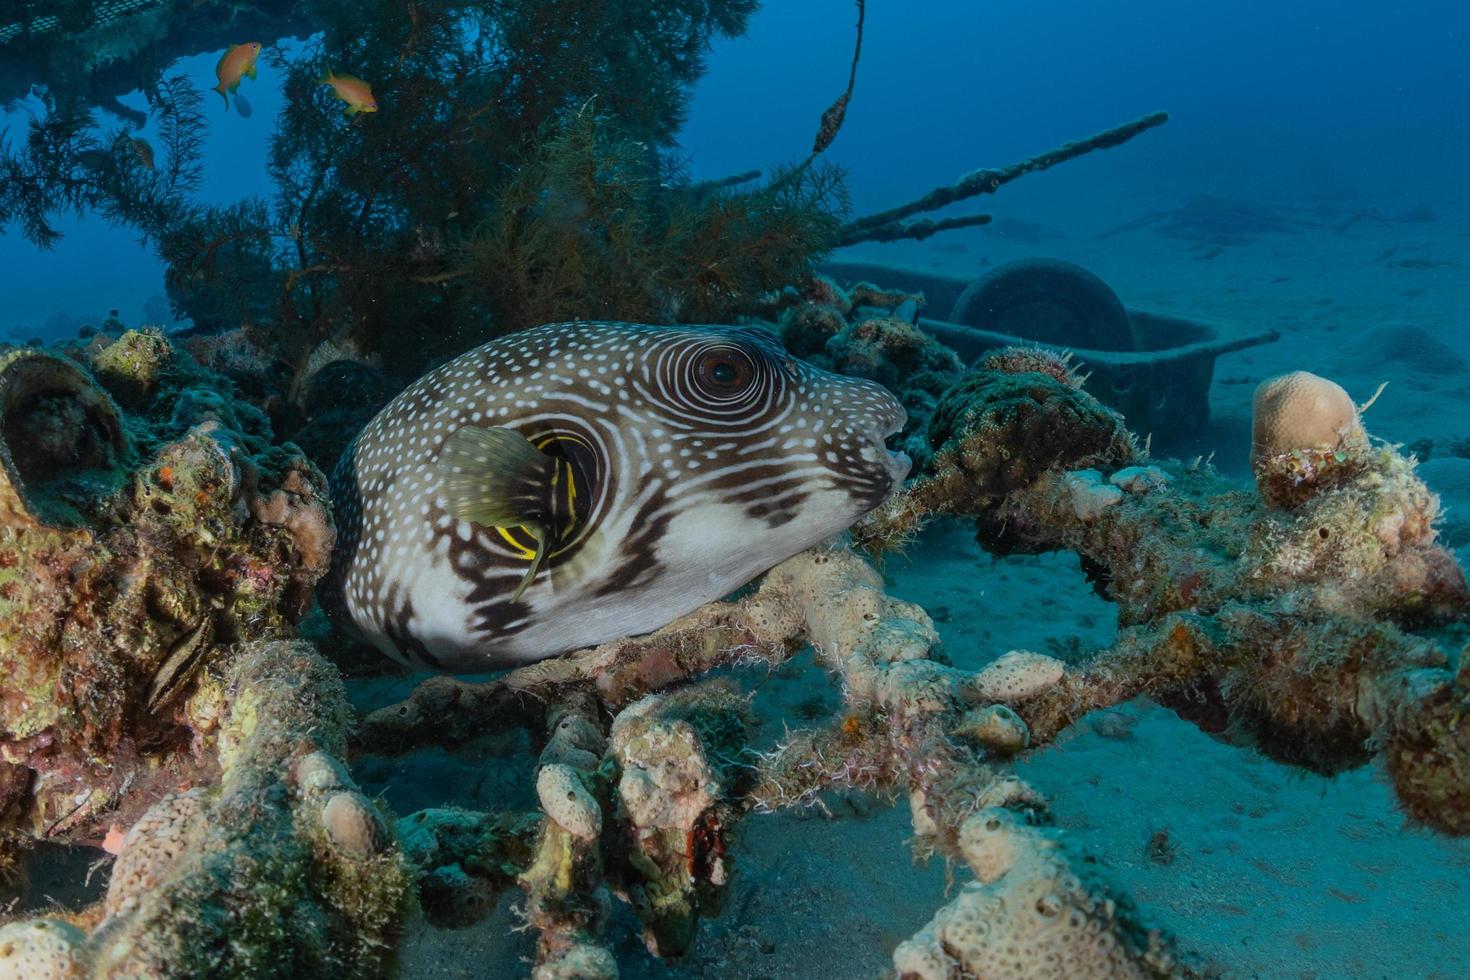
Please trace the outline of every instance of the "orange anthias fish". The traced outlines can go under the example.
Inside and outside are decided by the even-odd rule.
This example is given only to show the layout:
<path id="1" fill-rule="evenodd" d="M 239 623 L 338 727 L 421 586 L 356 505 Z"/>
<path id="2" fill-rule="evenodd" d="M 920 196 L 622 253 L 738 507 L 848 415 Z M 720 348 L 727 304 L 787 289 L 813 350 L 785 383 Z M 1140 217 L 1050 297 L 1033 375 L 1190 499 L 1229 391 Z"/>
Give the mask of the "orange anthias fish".
<path id="1" fill-rule="evenodd" d="M 219 92 L 224 99 L 227 111 L 229 106 L 229 94 L 237 93 L 242 77 L 257 78 L 256 62 L 261 48 L 260 42 L 249 42 L 241 44 L 233 45 L 224 52 L 217 65 L 216 73 L 219 84 L 211 90 Z"/>
<path id="2" fill-rule="evenodd" d="M 329 68 L 318 81 L 332 86 L 337 97 L 348 104 L 344 112 L 347 116 L 353 116 L 359 113 L 378 111 L 378 106 L 368 83 L 352 75 L 335 73 Z"/>
<path id="3" fill-rule="evenodd" d="M 155 169 L 153 149 L 146 139 L 139 137 L 131 137 L 131 146 L 141 165 L 150 171 Z"/>

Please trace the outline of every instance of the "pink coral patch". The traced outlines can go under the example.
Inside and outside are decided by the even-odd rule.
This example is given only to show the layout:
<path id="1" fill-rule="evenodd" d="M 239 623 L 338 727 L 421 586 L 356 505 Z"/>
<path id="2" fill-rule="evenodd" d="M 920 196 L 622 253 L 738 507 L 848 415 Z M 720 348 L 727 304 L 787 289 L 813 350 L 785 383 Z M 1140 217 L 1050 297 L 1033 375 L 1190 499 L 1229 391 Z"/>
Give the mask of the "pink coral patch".
<path id="1" fill-rule="evenodd" d="M 120 855 L 124 849 L 127 834 L 128 830 L 115 823 L 110 826 L 101 846 L 107 852 L 115 856 Z"/>

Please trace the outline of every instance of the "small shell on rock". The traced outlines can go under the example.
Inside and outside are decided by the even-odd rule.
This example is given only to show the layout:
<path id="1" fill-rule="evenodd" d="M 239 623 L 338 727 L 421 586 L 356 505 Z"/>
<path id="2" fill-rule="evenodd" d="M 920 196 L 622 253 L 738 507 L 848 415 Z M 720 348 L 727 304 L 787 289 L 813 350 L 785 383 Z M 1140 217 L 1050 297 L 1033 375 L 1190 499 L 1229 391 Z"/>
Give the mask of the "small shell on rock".
<path id="1" fill-rule="evenodd" d="M 102 847 L 105 852 L 117 856 L 123 852 L 128 832 L 128 828 L 122 826 L 112 822 L 103 840 Z"/>
<path id="2" fill-rule="evenodd" d="M 915 788 L 909 792 L 909 801 L 912 824 L 916 834 L 923 836 L 930 836 L 937 835 L 940 829 L 928 810 L 928 802 L 927 797 L 923 790 Z"/>
<path id="3" fill-rule="evenodd" d="M 1135 717 L 1122 711 L 1112 709 L 1108 709 L 1094 713 L 1088 718 L 1089 724 L 1093 731 L 1104 738 L 1121 739 L 1129 738 L 1136 723 Z"/>
<path id="4" fill-rule="evenodd" d="M 1160 467 L 1151 466 L 1131 466 L 1118 470 L 1109 477 L 1110 483 L 1130 494 L 1139 495 L 1168 482 L 1168 476 Z"/>
<path id="5" fill-rule="evenodd" d="M 602 828 L 602 815 L 600 807 L 585 787 L 574 769 L 564 764 L 557 763 L 543 766 L 537 775 L 536 788 L 541 807 L 550 819 L 573 836 L 586 840 L 596 839 Z"/>
<path id="6" fill-rule="evenodd" d="M 340 763 L 326 752 L 316 751 L 303 756 L 295 765 L 293 773 L 297 786 L 304 792 L 326 791 L 350 788 L 353 784 Z"/>
<path id="7" fill-rule="evenodd" d="M 1123 500 L 1124 494 L 1118 487 L 1103 481 L 1102 474 L 1096 470 L 1088 469 L 1067 473 L 1063 479 L 1063 485 L 1068 495 L 1075 518 L 1084 521 L 1092 521 Z"/>
<path id="8" fill-rule="evenodd" d="M 333 794 L 321 811 L 321 822 L 332 845 L 347 854 L 368 856 L 380 853 L 388 845 L 388 832 L 380 814 L 370 801 L 357 792 L 345 791 Z"/>
<path id="9" fill-rule="evenodd" d="M 975 675 L 971 684 L 973 690 L 980 699 L 995 702 L 1016 702 L 1031 697 L 1048 689 L 1060 681 L 1064 674 L 1064 666 L 1061 661 L 1043 654 L 1017 650 L 1002 655 Z"/>
<path id="10" fill-rule="evenodd" d="M 961 718 L 955 729 L 956 733 L 994 751 L 1008 754 L 1020 751 L 1029 745 L 1029 730 L 1024 720 L 1005 704 L 993 704 L 983 708 L 972 709 Z"/>

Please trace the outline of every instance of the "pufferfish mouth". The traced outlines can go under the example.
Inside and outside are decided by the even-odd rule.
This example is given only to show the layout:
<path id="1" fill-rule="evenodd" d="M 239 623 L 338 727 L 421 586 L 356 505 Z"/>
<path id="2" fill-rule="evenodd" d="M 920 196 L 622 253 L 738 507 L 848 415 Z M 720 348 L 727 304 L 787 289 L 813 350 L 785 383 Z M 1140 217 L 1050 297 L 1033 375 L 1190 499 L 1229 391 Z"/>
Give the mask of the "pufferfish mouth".
<path id="1" fill-rule="evenodd" d="M 901 484 L 907 476 L 912 467 L 912 459 L 905 452 L 888 448 L 886 444 L 888 439 L 899 433 L 907 422 L 907 412 L 900 407 L 898 414 L 890 421 L 889 427 L 874 430 L 873 442 L 882 449 L 886 466 L 895 487 Z"/>
<path id="2" fill-rule="evenodd" d="M 889 472 L 895 488 L 904 481 L 912 468 L 912 458 L 903 451 L 885 450 L 886 460 Z"/>

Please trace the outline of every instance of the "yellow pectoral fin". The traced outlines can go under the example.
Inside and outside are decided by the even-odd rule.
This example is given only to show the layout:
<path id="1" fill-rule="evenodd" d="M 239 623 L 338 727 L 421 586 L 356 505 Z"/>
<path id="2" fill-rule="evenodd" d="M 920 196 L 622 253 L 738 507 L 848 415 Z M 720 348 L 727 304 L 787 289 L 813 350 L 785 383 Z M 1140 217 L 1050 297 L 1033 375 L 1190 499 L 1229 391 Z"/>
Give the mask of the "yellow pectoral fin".
<path id="1" fill-rule="evenodd" d="M 257 80 L 257 69 L 256 65 L 253 61 L 245 73 L 246 76 L 253 80 Z"/>
<path id="2" fill-rule="evenodd" d="M 564 539 L 569 536 L 576 527 L 578 523 L 575 504 L 577 496 L 576 482 L 571 466 L 567 463 L 566 484 L 566 493 L 567 525 L 561 536 Z"/>

